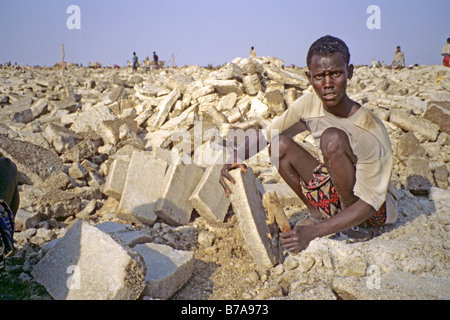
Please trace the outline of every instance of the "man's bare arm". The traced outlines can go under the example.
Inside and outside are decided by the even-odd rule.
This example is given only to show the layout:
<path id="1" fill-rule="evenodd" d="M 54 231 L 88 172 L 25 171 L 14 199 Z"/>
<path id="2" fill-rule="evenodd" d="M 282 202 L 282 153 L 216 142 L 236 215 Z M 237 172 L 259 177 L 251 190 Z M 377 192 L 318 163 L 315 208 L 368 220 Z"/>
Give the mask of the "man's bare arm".
<path id="1" fill-rule="evenodd" d="M 246 173 L 247 167 L 243 162 L 253 156 L 263 149 L 262 146 L 266 147 L 268 143 L 268 138 L 262 130 L 257 131 L 259 132 L 254 133 L 246 138 L 244 143 L 239 146 L 230 157 L 222 169 L 219 181 L 225 191 L 226 197 L 228 197 L 230 192 L 229 188 L 225 180 L 226 179 L 233 183 L 235 183 L 229 173 L 230 170 L 240 167 Z M 272 139 L 276 139 L 277 136 L 281 134 L 292 137 L 301 132 L 307 130 L 306 124 L 302 121 L 299 121 L 281 133 L 277 132 L 272 132 L 268 133 Z M 271 152 L 271 154 L 278 154 L 275 152 Z"/>
<path id="2" fill-rule="evenodd" d="M 225 178 L 234 184 L 235 182 L 229 173 L 229 171 L 236 168 L 240 168 L 245 172 L 247 171 L 247 167 L 243 162 L 254 155 L 259 152 L 261 145 L 267 145 L 267 141 L 262 131 L 258 131 L 250 136 L 246 137 L 245 142 L 240 145 L 237 150 L 235 150 L 221 170 L 219 181 L 225 191 L 226 197 L 228 197 L 231 192 L 225 180 Z"/>
<path id="3" fill-rule="evenodd" d="M 305 249 L 312 240 L 318 237 L 322 237 L 328 235 L 342 231 L 358 225 L 373 216 L 376 212 L 374 208 L 362 200 L 360 199 L 352 205 L 341 212 L 328 219 L 316 224 L 308 226 L 295 226 L 292 230 L 282 233 L 281 236 L 286 249 L 293 253 L 297 253 Z"/>

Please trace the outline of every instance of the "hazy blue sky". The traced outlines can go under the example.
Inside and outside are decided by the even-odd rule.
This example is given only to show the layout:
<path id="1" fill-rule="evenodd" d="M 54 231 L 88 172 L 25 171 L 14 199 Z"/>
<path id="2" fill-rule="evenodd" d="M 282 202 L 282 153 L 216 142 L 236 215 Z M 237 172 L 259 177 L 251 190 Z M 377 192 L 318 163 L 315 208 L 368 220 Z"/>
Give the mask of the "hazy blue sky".
<path id="1" fill-rule="evenodd" d="M 140 60 L 152 55 L 153 50 L 158 53 L 161 60 L 169 60 L 174 53 L 176 65 L 220 65 L 231 61 L 236 57 L 245 57 L 249 55 L 250 46 L 254 46 L 259 56 L 274 56 L 284 60 L 286 65 L 305 66 L 305 57 L 310 44 L 320 36 L 331 34 L 344 40 L 350 48 L 352 64 L 369 64 L 373 58 L 391 64 L 396 45 L 401 45 L 406 57 L 406 64 L 442 64 L 441 49 L 450 34 L 450 0 L 322 0 L 318 1 L 288 0 L 160 0 L 130 0 L 126 1 L 104 0 L 0 0 L 0 64 L 9 61 L 32 65 L 51 65 L 62 60 L 61 45 L 65 43 L 66 61 L 84 63 L 98 61 L 104 65 L 111 64 L 126 65 L 135 50 Z M 66 11 L 71 4 L 80 7 L 80 29 L 70 30 L 65 23 L 72 15 Z M 373 13 L 367 13 L 367 9 L 371 4 L 380 7 L 380 29 L 369 29 L 366 23 Z"/>

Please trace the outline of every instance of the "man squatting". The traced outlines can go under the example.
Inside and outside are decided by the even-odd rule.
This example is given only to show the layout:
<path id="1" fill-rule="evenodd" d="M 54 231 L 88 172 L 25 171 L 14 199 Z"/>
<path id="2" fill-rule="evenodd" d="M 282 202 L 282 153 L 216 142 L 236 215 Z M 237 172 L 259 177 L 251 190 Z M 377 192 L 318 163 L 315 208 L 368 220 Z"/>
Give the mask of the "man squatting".
<path id="1" fill-rule="evenodd" d="M 238 167 L 246 173 L 244 161 L 258 152 L 257 146 L 270 144 L 269 149 L 272 163 L 278 163 L 278 170 L 281 176 L 306 205 L 309 211 L 309 218 L 296 225 L 292 229 L 281 234 L 283 244 L 290 253 L 297 253 L 305 249 L 313 239 L 347 230 L 351 231 L 362 224 L 376 227 L 395 222 L 398 216 L 397 205 L 397 197 L 391 183 L 391 176 L 393 157 L 390 140 L 383 122 L 369 110 L 349 98 L 346 92 L 347 81 L 352 78 L 354 68 L 350 61 L 350 54 L 347 45 L 340 39 L 330 36 L 324 36 L 314 42 L 307 53 L 307 77 L 314 90 L 304 95 L 291 104 L 287 110 L 269 125 L 266 139 L 261 130 L 241 144 L 221 170 L 220 182 L 228 198 L 230 190 L 225 179 L 234 183 L 229 171 Z M 320 150 L 319 161 L 291 138 L 305 130 L 309 131 Z M 271 132 L 279 132 L 278 139 L 272 139 Z"/>

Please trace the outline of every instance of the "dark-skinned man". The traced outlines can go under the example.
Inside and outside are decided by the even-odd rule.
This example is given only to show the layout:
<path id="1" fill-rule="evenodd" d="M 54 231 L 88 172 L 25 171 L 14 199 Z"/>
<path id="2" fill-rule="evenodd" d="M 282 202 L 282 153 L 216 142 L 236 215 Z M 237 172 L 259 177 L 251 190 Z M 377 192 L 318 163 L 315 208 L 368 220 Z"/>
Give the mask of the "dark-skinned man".
<path id="1" fill-rule="evenodd" d="M 308 70 L 306 75 L 314 91 L 299 98 L 279 117 L 270 124 L 266 136 L 261 131 L 254 137 L 248 137 L 223 167 L 221 173 L 220 182 L 228 196 L 230 192 L 226 180 L 234 182 L 228 171 L 237 168 L 246 171 L 244 161 L 253 155 L 251 150 L 258 150 L 253 144 L 266 145 L 269 141 L 272 164 L 276 164 L 279 174 L 307 206 L 311 218 L 288 231 L 281 234 L 283 244 L 288 251 L 295 253 L 305 249 L 313 239 L 351 229 L 364 223 L 373 226 L 379 226 L 396 221 L 398 213 L 395 191 L 390 182 L 392 166 L 392 149 L 387 131 L 381 120 L 368 110 L 349 98 L 346 92 L 347 82 L 353 75 L 353 65 L 349 64 L 350 54 L 347 45 L 340 39 L 330 36 L 325 36 L 312 43 L 307 55 Z M 305 129 L 310 132 L 321 152 L 320 159 L 314 157 L 291 138 Z"/>

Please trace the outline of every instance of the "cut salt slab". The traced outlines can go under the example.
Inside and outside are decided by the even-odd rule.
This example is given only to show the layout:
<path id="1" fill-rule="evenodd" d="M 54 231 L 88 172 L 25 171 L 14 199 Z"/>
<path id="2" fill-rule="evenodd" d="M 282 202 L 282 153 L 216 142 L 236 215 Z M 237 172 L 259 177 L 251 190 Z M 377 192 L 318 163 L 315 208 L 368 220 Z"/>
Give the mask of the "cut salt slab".
<path id="1" fill-rule="evenodd" d="M 59 300 L 133 300 L 138 299 L 145 286 L 146 265 L 141 256 L 120 241 L 115 239 L 98 228 L 80 219 L 68 230 L 64 237 L 60 239 L 47 253 L 34 269 L 32 273 L 36 281 L 43 285 L 54 299 Z"/>
<path id="2" fill-rule="evenodd" d="M 225 197 L 225 194 L 223 189 L 219 182 L 220 174 L 223 164 L 223 152 L 219 152 L 216 156 L 214 163 L 206 168 L 205 172 L 193 192 L 189 199 L 190 202 L 199 215 L 210 221 L 217 222 L 223 222 L 230 204 L 230 199 Z"/>
<path id="3" fill-rule="evenodd" d="M 198 166 L 194 164 L 172 163 L 168 168 L 162 184 L 162 191 L 154 209 L 158 217 L 171 224 L 178 225 L 184 225 L 189 222 L 193 208 L 192 204 L 189 202 L 189 198 L 201 178 L 203 174 L 203 170 Z"/>
<path id="4" fill-rule="evenodd" d="M 144 295 L 157 299 L 169 299 L 174 293 L 185 285 L 192 275 L 193 271 L 193 252 L 173 249 L 172 247 L 165 245 L 153 243 L 135 245 L 134 250 L 142 256 L 147 266 L 147 273 L 145 279 L 145 284 Z"/>
<path id="5" fill-rule="evenodd" d="M 172 107 L 181 94 L 180 90 L 177 88 L 175 88 L 162 100 L 158 106 L 159 111 L 156 118 L 154 123 L 153 124 L 152 128 L 156 130 L 160 128 L 161 126 L 165 121 Z"/>
<path id="6" fill-rule="evenodd" d="M 265 210 L 262 204 L 262 196 L 256 185 L 256 178 L 251 168 L 248 166 L 246 174 L 240 169 L 231 170 L 230 173 L 236 184 L 231 184 L 231 203 L 234 211 L 238 218 L 241 232 L 251 255 L 257 265 L 266 269 L 270 268 L 279 263 L 278 258 L 277 251 L 269 237 L 269 231 L 266 222 L 266 215 Z"/>
<path id="7" fill-rule="evenodd" d="M 122 158 L 118 158 L 113 162 L 111 166 L 106 180 L 103 189 L 103 193 L 108 196 L 112 197 L 119 201 L 120 201 L 122 196 L 123 190 L 127 175 L 130 161 Z"/>
<path id="8" fill-rule="evenodd" d="M 130 162 L 125 183 L 117 212 L 117 216 L 126 220 L 137 220 L 142 223 L 153 225 L 156 221 L 157 217 L 155 211 L 155 205 L 161 194 L 161 181 L 163 181 L 166 170 L 167 164 L 164 160 L 155 157 L 149 152 L 135 151 L 132 156 Z"/>
<path id="9" fill-rule="evenodd" d="M 121 240 L 125 244 L 132 248 L 137 245 L 150 242 L 154 239 L 150 235 L 138 230 L 134 230 L 131 225 L 125 224 L 116 223 L 116 222 L 107 221 L 97 225 L 97 228 Z"/>

